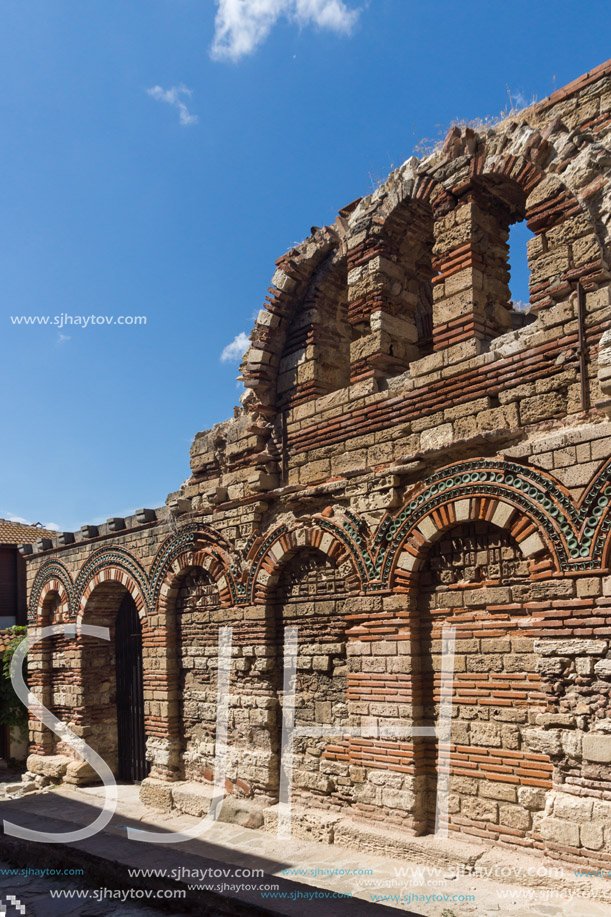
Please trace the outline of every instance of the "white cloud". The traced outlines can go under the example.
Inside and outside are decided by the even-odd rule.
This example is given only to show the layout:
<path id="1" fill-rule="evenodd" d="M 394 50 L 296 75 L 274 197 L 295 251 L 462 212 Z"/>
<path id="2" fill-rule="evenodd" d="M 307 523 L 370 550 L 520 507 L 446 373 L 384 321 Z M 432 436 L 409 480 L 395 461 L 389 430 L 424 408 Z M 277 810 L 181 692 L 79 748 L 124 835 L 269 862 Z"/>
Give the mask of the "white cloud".
<path id="1" fill-rule="evenodd" d="M 33 523 L 29 520 L 23 517 L 18 516 L 10 512 L 6 512 L 3 517 L 9 521 L 30 526 L 37 523 Z M 60 531 L 60 527 L 55 523 L 51 522 L 42 524 L 42 528 L 53 531 Z"/>
<path id="2" fill-rule="evenodd" d="M 284 17 L 296 22 L 301 26 L 312 24 L 344 34 L 350 33 L 359 15 L 358 10 L 348 8 L 343 0 L 217 0 L 218 8 L 215 21 L 215 35 L 210 54 L 216 60 L 228 59 L 236 61 L 242 57 L 251 53 L 264 41 L 279 18 Z"/>
<path id="3" fill-rule="evenodd" d="M 183 126 L 188 126 L 198 122 L 198 116 L 190 113 L 186 104 L 182 99 L 181 96 L 191 97 L 193 91 L 184 86 L 177 86 L 164 90 L 159 84 L 146 90 L 148 95 L 158 101 L 167 103 L 177 108 L 179 113 L 179 123 Z"/>
<path id="4" fill-rule="evenodd" d="M 220 357 L 221 362 L 239 362 L 249 346 L 249 338 L 243 331 L 234 338 L 232 342 L 227 345 L 223 350 Z"/>
<path id="5" fill-rule="evenodd" d="M 9 521 L 18 523 L 26 525 L 31 525 L 32 523 L 28 520 L 22 517 L 13 514 L 9 512 L 4 513 L 4 518 Z"/>

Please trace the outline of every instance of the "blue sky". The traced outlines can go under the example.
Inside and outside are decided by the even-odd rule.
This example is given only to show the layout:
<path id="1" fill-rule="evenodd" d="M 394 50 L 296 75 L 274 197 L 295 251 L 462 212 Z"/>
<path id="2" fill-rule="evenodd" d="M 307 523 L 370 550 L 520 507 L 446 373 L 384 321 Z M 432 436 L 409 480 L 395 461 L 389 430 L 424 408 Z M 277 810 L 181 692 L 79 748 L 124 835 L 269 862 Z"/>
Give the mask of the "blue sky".
<path id="1" fill-rule="evenodd" d="M 541 98 L 608 58 L 610 13 L 608 2 L 415 2 L 404 0 L 222 0 L 150 0 L 3 0 L 0 11 L 0 263 L 2 322 L 3 447 L 0 456 L 0 515 L 55 524 L 66 531 L 144 506 L 156 506 L 188 476 L 188 449 L 194 433 L 228 417 L 238 399 L 237 362 L 221 362 L 223 349 L 249 328 L 266 295 L 274 260 L 316 226 L 332 222 L 339 207 L 366 193 L 412 153 L 422 139 L 443 135 L 453 120 L 498 114 L 513 98 Z M 146 325 L 14 326 L 10 316 L 63 315 L 146 316 Z M 525 299 L 523 270 L 517 272 L 514 296 Z"/>

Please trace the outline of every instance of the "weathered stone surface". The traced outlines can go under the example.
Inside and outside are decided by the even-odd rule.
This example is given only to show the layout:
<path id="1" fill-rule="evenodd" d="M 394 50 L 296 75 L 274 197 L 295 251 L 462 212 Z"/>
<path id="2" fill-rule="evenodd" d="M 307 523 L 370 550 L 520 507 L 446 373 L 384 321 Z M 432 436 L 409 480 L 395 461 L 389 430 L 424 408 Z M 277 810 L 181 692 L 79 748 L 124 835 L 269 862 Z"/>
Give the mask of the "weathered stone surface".
<path id="1" fill-rule="evenodd" d="M 149 778 L 142 782 L 140 789 L 140 799 L 146 805 L 163 812 L 169 812 L 172 807 L 172 788 L 171 784 Z"/>
<path id="2" fill-rule="evenodd" d="M 343 208 L 333 225 L 317 229 L 278 260 L 265 306 L 258 314 L 240 373 L 246 389 L 232 418 L 194 436 L 188 480 L 161 507 L 38 541 L 25 553 L 29 604 L 41 623 L 80 619 L 111 630 L 111 641 L 59 638 L 29 653 L 32 687 L 118 774 L 125 769 L 124 731 L 117 728 L 121 660 L 114 639 L 122 626 L 142 648 L 143 700 L 134 721 L 145 724 L 146 763 L 138 762 L 142 800 L 161 811 L 176 810 L 200 817 L 207 813 L 222 729 L 216 721 L 224 628 L 231 627 L 224 817 L 245 827 L 277 825 L 283 723 L 295 688 L 292 787 L 294 836 L 360 844 L 364 850 L 415 857 L 408 841 L 433 829 L 440 774 L 431 732 L 446 720 L 446 674 L 452 669 L 449 825 L 452 832 L 538 848 L 554 857 L 581 843 L 586 855 L 611 849 L 606 801 L 611 785 L 611 577 L 607 572 L 609 495 L 605 467 L 611 453 L 611 349 L 609 345 L 611 196 L 604 151 L 610 147 L 609 63 L 513 119 L 483 130 L 456 127 L 424 162 L 413 157 L 374 192 Z M 38 721 L 30 721 L 31 768 L 40 780 L 95 781 L 95 773 L 61 755 L 67 748 Z M 511 307 L 507 227 L 524 219 L 529 227 L 530 302 L 525 312 Z M 585 332 L 586 360 L 581 359 L 579 326 Z"/>
<path id="3" fill-rule="evenodd" d="M 611 763 L 611 735 L 595 734 L 587 734 L 583 736 L 582 751 L 584 759 L 595 762 L 607 763 Z"/>
<path id="4" fill-rule="evenodd" d="M 66 773 L 68 766 L 72 763 L 70 758 L 62 755 L 45 756 L 35 755 L 29 755 L 27 759 L 27 768 L 31 773 L 54 778 L 62 778 Z"/>
<path id="5" fill-rule="evenodd" d="M 100 781 L 99 776 L 93 767 L 85 761 L 71 761 L 67 766 L 66 772 L 64 778 L 64 783 L 72 783 L 78 785 Z"/>
<path id="6" fill-rule="evenodd" d="M 566 656 L 589 655 L 601 655 L 607 651 L 608 643 L 603 640 L 565 639 L 561 640 L 535 640 L 534 650 L 544 656 Z"/>
<path id="7" fill-rule="evenodd" d="M 540 830 L 543 838 L 564 846 L 579 847 L 579 826 L 566 822 L 561 819 L 552 817 L 546 817 L 541 820 L 540 825 Z"/>

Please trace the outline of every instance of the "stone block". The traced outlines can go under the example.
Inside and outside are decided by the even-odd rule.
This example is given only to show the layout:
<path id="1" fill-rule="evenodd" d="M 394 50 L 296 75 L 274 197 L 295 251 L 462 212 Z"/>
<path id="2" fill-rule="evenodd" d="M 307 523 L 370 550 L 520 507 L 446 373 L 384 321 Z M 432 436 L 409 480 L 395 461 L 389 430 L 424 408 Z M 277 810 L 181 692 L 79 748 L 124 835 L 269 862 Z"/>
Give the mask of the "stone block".
<path id="1" fill-rule="evenodd" d="M 591 823 L 580 825 L 580 836 L 582 845 L 591 850 L 599 850 L 603 847 L 604 841 L 604 823 Z"/>
<path id="2" fill-rule="evenodd" d="M 594 665 L 594 672 L 600 677 L 611 678 L 611 659 L 605 659 L 601 660 Z"/>
<path id="3" fill-rule="evenodd" d="M 552 756 L 562 754 L 561 734 L 559 729 L 548 730 L 529 729 L 523 730 L 523 739 L 529 751 L 545 754 Z"/>
<path id="4" fill-rule="evenodd" d="M 518 800 L 521 806 L 532 811 L 539 811 L 545 808 L 547 792 L 543 788 L 524 786 L 518 788 Z"/>
<path id="5" fill-rule="evenodd" d="M 422 432 L 420 438 L 420 447 L 422 451 L 428 451 L 441 449 L 449 446 L 453 439 L 453 431 L 452 424 L 448 423 L 442 424 Z"/>
<path id="6" fill-rule="evenodd" d="M 139 795 L 141 802 L 145 805 L 163 812 L 169 812 L 172 808 L 172 784 L 164 781 L 155 780 L 154 778 L 146 778 L 141 783 Z"/>
<path id="7" fill-rule="evenodd" d="M 334 830 L 340 819 L 340 816 L 326 813 L 319 810 L 311 809 L 306 810 L 294 805 L 291 812 L 291 832 L 294 837 L 319 843 L 332 844 L 334 840 Z M 265 830 L 277 833 L 279 805 L 277 804 L 266 808 L 263 812 Z"/>
<path id="8" fill-rule="evenodd" d="M 530 827 L 531 819 L 529 811 L 517 805 L 501 805 L 499 808 L 499 823 L 505 826 L 527 832 Z"/>
<path id="9" fill-rule="evenodd" d="M 501 729 L 498 724 L 487 722 L 472 722 L 470 726 L 470 732 L 471 744 L 476 746 L 493 747 L 501 747 Z"/>
<path id="10" fill-rule="evenodd" d="M 494 823 L 498 823 L 498 804 L 492 800 L 480 797 L 465 797 L 462 802 L 461 810 L 463 815 L 470 819 L 484 821 Z"/>
<path id="11" fill-rule="evenodd" d="M 515 786 L 495 781 L 485 781 L 478 781 L 480 784 L 480 795 L 487 798 L 508 802 L 517 802 L 517 790 Z M 509 826 L 510 822 L 502 822 Z"/>
<path id="12" fill-rule="evenodd" d="M 596 733 L 588 733 L 583 736 L 582 749 L 583 758 L 589 761 L 608 764 L 611 763 L 611 735 L 607 735 Z"/>
<path id="13" fill-rule="evenodd" d="M 390 808 L 397 809 L 402 811 L 409 812 L 414 808 L 416 796 L 413 793 L 405 791 L 390 789 L 382 789 L 382 804 Z"/>
<path id="14" fill-rule="evenodd" d="M 579 845 L 579 826 L 553 817 L 544 817 L 540 823 L 540 831 L 543 838 L 557 844 L 577 848 Z"/>
<path id="15" fill-rule="evenodd" d="M 66 773 L 63 779 L 65 783 L 69 783 L 77 785 L 85 785 L 98 782 L 101 782 L 99 776 L 92 766 L 87 761 L 71 761 L 67 767 Z"/>
<path id="16" fill-rule="evenodd" d="M 570 639 L 543 639 L 534 641 L 534 651 L 544 656 L 567 656 L 590 655 L 602 655 L 607 651 L 608 643 L 606 640 Z"/>
<path id="17" fill-rule="evenodd" d="M 26 764 L 28 771 L 34 774 L 60 779 L 65 775 L 69 765 L 74 760 L 62 755 L 45 756 L 35 755 L 30 755 L 27 759 Z"/>
<path id="18" fill-rule="evenodd" d="M 590 821 L 592 816 L 593 804 L 593 800 L 583 797 L 575 796 L 564 793 L 558 793 L 555 798 L 553 812 L 554 816 L 568 821 L 577 822 Z"/>

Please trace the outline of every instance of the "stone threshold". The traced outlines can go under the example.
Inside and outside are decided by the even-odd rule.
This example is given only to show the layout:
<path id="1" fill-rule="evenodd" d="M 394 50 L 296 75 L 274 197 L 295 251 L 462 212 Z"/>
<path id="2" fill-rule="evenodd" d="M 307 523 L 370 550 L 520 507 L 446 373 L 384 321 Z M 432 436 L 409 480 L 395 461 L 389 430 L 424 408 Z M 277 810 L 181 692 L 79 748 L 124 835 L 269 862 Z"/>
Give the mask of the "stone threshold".
<path id="1" fill-rule="evenodd" d="M 332 845 L 364 853 L 370 853 L 385 857 L 400 858 L 407 861 L 442 868 L 455 863 L 465 867 L 473 866 L 490 846 L 452 837 L 441 841 L 432 836 L 416 837 L 389 825 L 379 826 L 375 823 L 318 809 L 292 805 L 291 834 L 293 838 L 328 845 Z M 168 782 L 147 778 L 141 784 L 139 796 L 142 803 L 154 811 L 203 818 L 208 811 L 213 793 L 213 785 L 195 782 Z M 249 829 L 261 829 L 277 835 L 279 805 L 265 800 L 242 798 L 226 795 L 218 819 L 222 823 L 233 824 Z"/>

